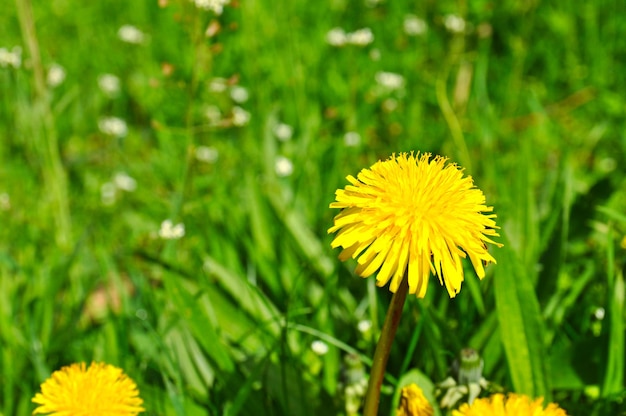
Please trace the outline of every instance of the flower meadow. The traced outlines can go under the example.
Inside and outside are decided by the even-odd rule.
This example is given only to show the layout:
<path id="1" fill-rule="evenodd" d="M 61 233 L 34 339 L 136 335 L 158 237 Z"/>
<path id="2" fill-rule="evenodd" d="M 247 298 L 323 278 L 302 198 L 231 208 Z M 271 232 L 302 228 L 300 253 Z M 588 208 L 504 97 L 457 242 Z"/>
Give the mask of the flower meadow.
<path id="1" fill-rule="evenodd" d="M 0 415 L 181 416 L 219 415 L 586 416 L 626 415 L 625 366 L 626 162 L 626 83 L 624 6 L 607 0 L 588 3 L 488 1 L 394 2 L 390 0 L 331 0 L 327 2 L 224 0 L 51 1 L 11 0 L 0 11 L 0 396 Z"/>

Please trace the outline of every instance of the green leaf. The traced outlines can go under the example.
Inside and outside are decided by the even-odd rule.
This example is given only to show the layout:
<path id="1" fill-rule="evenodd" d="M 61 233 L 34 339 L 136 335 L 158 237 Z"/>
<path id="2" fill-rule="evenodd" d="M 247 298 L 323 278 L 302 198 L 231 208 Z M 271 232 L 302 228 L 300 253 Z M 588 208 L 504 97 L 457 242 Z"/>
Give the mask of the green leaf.
<path id="1" fill-rule="evenodd" d="M 218 333 L 204 311 L 200 308 L 200 304 L 194 294 L 193 296 L 184 285 L 184 279 L 165 273 L 163 281 L 170 298 L 176 307 L 179 314 L 203 349 L 211 358 L 213 364 L 227 372 L 232 372 L 234 369 L 234 364 L 227 349 Z"/>
<path id="2" fill-rule="evenodd" d="M 204 269 L 233 299 L 237 299 L 240 308 L 244 311 L 260 325 L 265 325 L 267 331 L 277 336 L 279 333 L 279 327 L 278 322 L 281 316 L 276 306 L 264 294 L 259 288 L 251 284 L 244 278 L 228 269 L 212 257 L 207 255 L 204 259 Z"/>
<path id="3" fill-rule="evenodd" d="M 255 383 L 260 383 L 261 378 L 267 364 L 267 360 L 269 360 L 269 356 L 263 357 L 263 359 L 256 363 L 244 380 L 240 381 L 237 386 L 236 393 L 232 401 L 225 404 L 224 409 L 223 416 L 235 416 L 240 414 L 244 408 L 247 401 L 252 394 L 254 387 L 253 387 Z"/>
<path id="4" fill-rule="evenodd" d="M 548 379 L 548 365 L 544 343 L 544 332 L 539 305 L 531 281 L 529 274 L 525 272 L 518 257 L 504 237 L 505 245 L 499 254 L 498 265 L 494 279 L 496 304 L 501 336 L 510 371 L 511 378 L 515 392 L 529 395 L 533 397 L 543 397 L 547 401 L 551 400 Z"/>
<path id="5" fill-rule="evenodd" d="M 268 194 L 269 201 L 275 210 L 278 216 L 294 239 L 297 245 L 301 250 L 302 254 L 306 257 L 315 270 L 323 276 L 330 276 L 334 270 L 334 264 L 330 257 L 327 255 L 328 249 L 324 247 L 320 239 L 316 234 L 312 232 L 305 219 L 296 210 L 288 208 L 281 198 L 272 194 Z"/>
<path id="6" fill-rule="evenodd" d="M 625 346 L 624 333 L 624 304 L 625 288 L 623 274 L 620 270 L 616 271 L 615 262 L 614 244 L 612 234 L 614 233 L 608 232 L 607 255 L 607 270 L 608 288 L 612 292 L 609 307 L 609 316 L 610 320 L 607 365 L 602 392 L 604 397 L 623 392 L 624 388 L 624 350 Z"/>

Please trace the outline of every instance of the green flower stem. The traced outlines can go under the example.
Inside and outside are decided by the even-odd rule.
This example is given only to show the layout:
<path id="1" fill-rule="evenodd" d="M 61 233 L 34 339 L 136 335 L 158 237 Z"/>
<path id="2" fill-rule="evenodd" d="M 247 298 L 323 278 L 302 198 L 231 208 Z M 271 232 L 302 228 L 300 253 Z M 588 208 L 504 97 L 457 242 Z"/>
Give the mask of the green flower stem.
<path id="1" fill-rule="evenodd" d="M 374 355 L 364 407 L 363 416 L 377 416 L 380 399 L 380 392 L 385 372 L 386 366 L 393 342 L 400 320 L 408 290 L 408 285 L 406 273 L 399 287 L 392 297 L 383 326 L 381 334 Z"/>

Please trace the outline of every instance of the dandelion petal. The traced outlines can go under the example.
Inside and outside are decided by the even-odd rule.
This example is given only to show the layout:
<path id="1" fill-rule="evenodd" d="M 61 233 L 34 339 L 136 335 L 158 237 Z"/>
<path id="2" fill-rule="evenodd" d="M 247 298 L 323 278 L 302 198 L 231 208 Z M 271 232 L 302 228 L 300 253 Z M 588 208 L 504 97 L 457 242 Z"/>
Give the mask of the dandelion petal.
<path id="1" fill-rule="evenodd" d="M 498 236 L 494 214 L 489 214 L 494 208 L 485 205 L 484 193 L 474 186 L 472 178 L 463 174 L 462 169 L 455 164 L 447 164 L 447 158 L 425 154 L 402 153 L 376 163 L 368 169 L 363 169 L 356 177 L 348 176 L 349 185 L 336 191 L 336 199 L 329 207 L 343 210 L 335 216 L 334 225 L 328 231 L 336 235 L 330 246 L 343 248 L 339 259 L 357 258 L 356 274 L 366 277 L 378 272 L 376 282 L 380 287 L 389 283 L 390 291 L 396 292 L 404 276 L 408 276 L 409 292 L 424 298 L 430 274 L 435 274 L 452 298 L 460 291 L 464 276 L 462 260 L 468 256 L 479 278 L 484 278 L 484 264 L 495 263 L 495 259 L 488 253 L 486 243 L 497 244 L 488 237 Z"/>

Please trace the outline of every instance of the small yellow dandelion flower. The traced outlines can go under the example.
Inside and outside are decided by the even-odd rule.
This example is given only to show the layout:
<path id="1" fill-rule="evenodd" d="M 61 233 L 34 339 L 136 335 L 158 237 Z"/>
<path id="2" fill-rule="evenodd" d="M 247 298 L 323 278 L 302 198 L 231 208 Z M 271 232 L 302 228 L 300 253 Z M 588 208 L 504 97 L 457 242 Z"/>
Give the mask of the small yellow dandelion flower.
<path id="1" fill-rule="evenodd" d="M 414 383 L 402 388 L 400 402 L 395 416 L 432 416 L 434 412 L 433 408 L 424 395 L 421 389 Z"/>
<path id="2" fill-rule="evenodd" d="M 336 191 L 336 202 L 331 203 L 329 207 L 343 209 L 334 219 L 334 226 L 329 229 L 329 233 L 339 231 L 331 244 L 333 248 L 342 247 L 339 258 L 344 261 L 351 257 L 357 259 L 356 273 L 365 278 L 378 271 L 377 285 L 382 286 L 391 280 L 390 289 L 395 294 L 406 272 L 408 276 L 409 292 L 421 298 L 425 295 L 430 274 L 436 274 L 441 284 L 445 284 L 451 298 L 459 292 L 464 274 L 461 259 L 468 256 L 480 279 L 485 275 L 483 264 L 496 263 L 487 250 L 486 243 L 501 245 L 491 240 L 488 236 L 499 236 L 496 232 L 495 214 L 483 214 L 494 209 L 485 205 L 484 193 L 475 187 L 470 176 L 463 177 L 462 169 L 455 164 L 446 164 L 447 159 L 439 156 L 432 158 L 430 153 L 418 154 L 402 153 L 376 163 L 370 168 L 362 170 L 357 177 L 347 176 L 350 185 Z"/>
<path id="3" fill-rule="evenodd" d="M 452 412 L 452 416 L 567 416 L 566 412 L 556 404 L 550 403 L 544 410 L 542 398 L 534 400 L 525 395 L 511 394 L 507 396 L 500 394 L 495 394 L 488 398 L 477 399 L 470 406 L 466 403 L 462 405 L 459 409 Z"/>
<path id="4" fill-rule="evenodd" d="M 141 407 L 144 401 L 139 397 L 139 392 L 135 383 L 118 368 L 104 363 L 93 363 L 87 368 L 84 363 L 66 366 L 55 372 L 41 385 L 41 393 L 37 393 L 32 401 L 40 406 L 33 411 L 33 415 L 38 414 L 45 414 L 51 416 L 134 416 L 145 410 Z"/>

